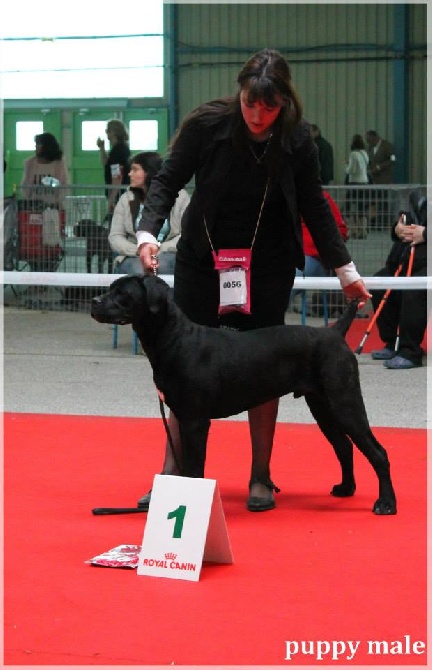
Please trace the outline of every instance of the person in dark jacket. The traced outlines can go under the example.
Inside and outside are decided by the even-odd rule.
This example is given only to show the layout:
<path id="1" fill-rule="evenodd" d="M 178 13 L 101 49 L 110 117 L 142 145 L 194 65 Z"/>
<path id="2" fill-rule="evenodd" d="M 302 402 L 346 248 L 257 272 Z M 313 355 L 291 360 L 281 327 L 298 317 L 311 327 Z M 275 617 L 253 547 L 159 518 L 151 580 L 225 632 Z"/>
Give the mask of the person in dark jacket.
<path id="1" fill-rule="evenodd" d="M 302 215 L 324 263 L 336 271 L 346 296 L 365 300 L 370 296 L 348 253 L 321 187 L 317 149 L 310 135 L 309 124 L 302 119 L 302 105 L 294 88 L 288 63 L 277 51 L 264 49 L 253 56 L 238 74 L 239 93 L 231 98 L 215 100 L 204 104 L 189 114 L 174 137 L 168 157 L 150 185 L 137 236 L 140 257 L 146 272 L 157 266 L 157 236 L 179 192 L 195 176 L 195 186 L 190 203 L 183 217 L 174 278 L 174 300 L 193 322 L 214 327 L 227 327 L 243 330 L 283 324 L 296 269 L 304 266 L 301 220 Z M 247 506 L 250 511 L 262 511 L 274 508 L 274 486 L 270 476 L 270 461 L 279 400 L 274 400 L 248 411 L 252 446 L 252 463 Z M 223 255 L 218 250 L 239 250 L 249 250 L 251 257 L 250 269 L 242 267 L 242 287 L 246 294 L 249 273 L 250 291 L 248 296 L 226 295 L 215 264 Z M 163 474 L 178 474 L 167 445 Z M 177 421 L 171 412 L 170 423 L 176 451 L 181 452 Z M 138 503 L 142 508 L 148 507 L 150 496 L 149 492 Z"/>
<path id="2" fill-rule="evenodd" d="M 105 140 L 98 138 L 97 143 L 100 153 L 101 162 L 104 169 L 104 176 L 105 184 L 121 187 L 129 184 L 130 158 L 131 154 L 129 146 L 129 137 L 127 129 L 123 122 L 117 119 L 111 119 L 107 122 L 106 133 L 110 146 L 108 153 L 105 147 Z M 110 217 L 112 214 L 115 206 L 121 194 L 120 188 L 107 190 L 108 203 Z"/>
<path id="3" fill-rule="evenodd" d="M 334 159 L 332 146 L 321 134 L 320 128 L 315 124 L 311 124 L 310 128 L 312 137 L 318 149 L 318 158 L 320 165 L 321 172 L 320 173 L 322 184 L 327 186 L 334 178 Z"/>
<path id="4" fill-rule="evenodd" d="M 385 344 L 383 349 L 371 351 L 372 359 L 383 360 L 387 369 L 409 369 L 422 366 L 423 351 L 421 347 L 427 324 L 427 290 L 411 289 L 409 290 L 392 290 L 388 296 L 377 319 L 377 325 L 381 339 Z M 410 266 L 410 275 L 414 277 L 427 277 L 427 200 L 419 188 L 410 193 L 409 200 L 410 206 L 408 212 L 402 212 L 392 229 L 391 236 L 394 243 L 387 258 L 385 267 L 378 271 L 374 276 L 392 276 L 401 268 L 397 276 L 406 276 Z M 376 312 L 383 299 L 384 291 L 374 291 L 372 293 L 372 304 Z"/>

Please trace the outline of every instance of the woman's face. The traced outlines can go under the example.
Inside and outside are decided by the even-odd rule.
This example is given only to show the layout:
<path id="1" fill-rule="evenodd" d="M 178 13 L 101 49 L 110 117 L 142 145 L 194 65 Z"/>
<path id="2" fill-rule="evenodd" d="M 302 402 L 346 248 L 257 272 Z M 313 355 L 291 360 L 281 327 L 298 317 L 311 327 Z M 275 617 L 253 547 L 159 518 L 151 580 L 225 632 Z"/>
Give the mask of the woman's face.
<path id="1" fill-rule="evenodd" d="M 250 135 L 254 139 L 258 141 L 267 139 L 270 135 L 272 126 L 278 116 L 283 104 L 282 98 L 276 98 L 278 104 L 272 107 L 267 106 L 264 102 L 259 100 L 252 102 L 248 102 L 248 90 L 244 89 L 240 93 L 240 102 L 242 115 Z"/>
<path id="2" fill-rule="evenodd" d="M 135 188 L 143 188 L 145 184 L 145 180 L 147 175 L 146 171 L 143 169 L 141 165 L 132 162 L 131 167 L 129 173 L 130 181 L 130 185 Z"/>
<path id="3" fill-rule="evenodd" d="M 111 145 L 116 144 L 117 142 L 117 137 L 113 129 L 113 128 L 108 125 L 107 124 L 106 132 L 105 130 L 108 139 Z"/>

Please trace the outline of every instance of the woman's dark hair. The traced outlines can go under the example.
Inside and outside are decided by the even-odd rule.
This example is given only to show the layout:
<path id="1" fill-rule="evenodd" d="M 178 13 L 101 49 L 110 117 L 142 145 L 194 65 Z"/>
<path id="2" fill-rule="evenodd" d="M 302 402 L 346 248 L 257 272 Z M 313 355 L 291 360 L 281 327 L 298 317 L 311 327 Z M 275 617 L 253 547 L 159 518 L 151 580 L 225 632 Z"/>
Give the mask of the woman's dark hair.
<path id="1" fill-rule="evenodd" d="M 274 124 L 274 134 L 280 137 L 289 135 L 300 122 L 303 112 L 302 103 L 295 89 L 291 79 L 291 72 L 288 62 L 277 50 L 263 49 L 250 58 L 242 68 L 237 78 L 240 89 L 236 96 L 217 99 L 203 104 L 188 115 L 176 133 L 171 143 L 172 146 L 183 127 L 190 119 L 201 118 L 205 124 L 212 125 L 220 119 L 227 116 L 232 116 L 234 123 L 234 141 L 239 146 L 244 145 L 246 140 L 244 120 L 241 113 L 240 94 L 242 90 L 248 91 L 248 101 L 253 103 L 259 100 L 270 106 L 277 106 L 282 98 L 284 104 Z M 277 142 L 273 142 L 267 155 L 266 162 L 269 166 L 272 162 L 272 157 L 277 148 Z"/>
<path id="2" fill-rule="evenodd" d="M 116 138 L 118 143 L 123 144 L 128 142 L 129 138 L 128 132 L 126 127 L 124 123 L 117 119 L 110 119 L 107 123 L 107 129 L 113 132 Z"/>
<path id="3" fill-rule="evenodd" d="M 352 151 L 357 150 L 364 150 L 365 148 L 365 143 L 361 134 L 355 134 L 352 139 L 351 148 Z"/>
<path id="4" fill-rule="evenodd" d="M 130 160 L 130 165 L 135 164 L 140 165 L 146 174 L 144 185 L 144 188 L 130 188 L 134 195 L 134 199 L 130 203 L 130 210 L 134 221 L 139 211 L 139 205 L 144 201 L 152 179 L 159 171 L 162 165 L 162 159 L 158 152 L 147 152 L 141 152 L 133 156 Z"/>
<path id="5" fill-rule="evenodd" d="M 281 111 L 282 126 L 288 134 L 300 122 L 302 115 L 302 104 L 292 82 L 291 72 L 288 62 L 277 50 L 263 49 L 250 58 L 239 73 L 237 80 L 241 90 L 248 91 L 248 102 L 253 103 L 261 100 L 269 107 L 277 106 L 281 97 L 285 104 Z"/>
<path id="6" fill-rule="evenodd" d="M 45 132 L 35 136 L 35 143 L 41 145 L 41 149 L 38 153 L 38 157 L 40 157 L 50 161 L 59 160 L 63 157 L 63 152 L 58 142 L 52 133 Z"/>

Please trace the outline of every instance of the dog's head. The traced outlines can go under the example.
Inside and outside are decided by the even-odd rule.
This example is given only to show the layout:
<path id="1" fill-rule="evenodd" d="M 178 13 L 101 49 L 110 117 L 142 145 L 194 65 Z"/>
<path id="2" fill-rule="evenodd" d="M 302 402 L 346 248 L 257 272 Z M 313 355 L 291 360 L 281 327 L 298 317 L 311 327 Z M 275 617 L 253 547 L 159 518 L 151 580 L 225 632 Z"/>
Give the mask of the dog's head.
<path id="1" fill-rule="evenodd" d="M 95 231 L 98 227 L 97 223 L 91 219 L 81 219 L 74 227 L 74 233 L 75 237 L 85 238 L 95 236 Z"/>
<path id="2" fill-rule="evenodd" d="M 121 325 L 131 324 L 145 324 L 147 317 L 165 317 L 169 300 L 170 288 L 166 282 L 154 275 L 128 275 L 115 280 L 106 293 L 94 298 L 91 303 L 91 315 L 97 322 Z"/>

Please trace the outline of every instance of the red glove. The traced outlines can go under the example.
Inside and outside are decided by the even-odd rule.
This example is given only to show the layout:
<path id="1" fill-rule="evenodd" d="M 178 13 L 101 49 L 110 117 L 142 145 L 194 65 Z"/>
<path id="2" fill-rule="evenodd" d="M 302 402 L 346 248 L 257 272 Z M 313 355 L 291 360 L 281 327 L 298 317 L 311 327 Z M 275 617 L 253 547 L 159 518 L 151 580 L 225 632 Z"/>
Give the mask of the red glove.
<path id="1" fill-rule="evenodd" d="M 348 301 L 351 301 L 355 299 L 360 299 L 359 308 L 363 307 L 367 300 L 371 298 L 372 296 L 368 291 L 362 279 L 360 279 L 344 287 L 343 290 L 344 294 Z"/>

